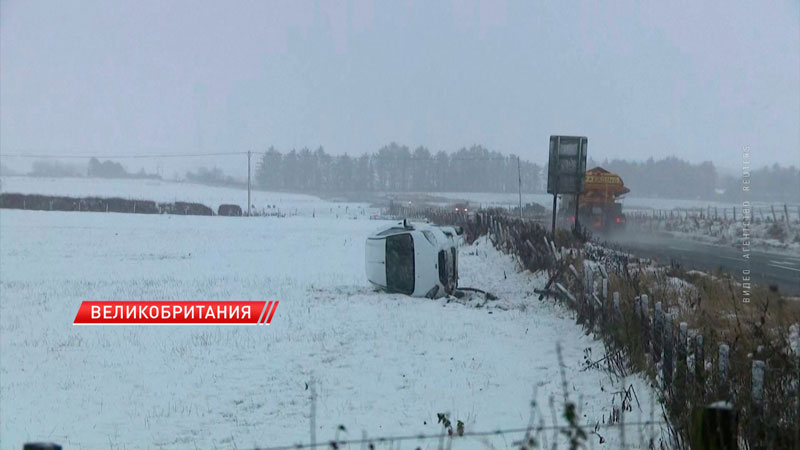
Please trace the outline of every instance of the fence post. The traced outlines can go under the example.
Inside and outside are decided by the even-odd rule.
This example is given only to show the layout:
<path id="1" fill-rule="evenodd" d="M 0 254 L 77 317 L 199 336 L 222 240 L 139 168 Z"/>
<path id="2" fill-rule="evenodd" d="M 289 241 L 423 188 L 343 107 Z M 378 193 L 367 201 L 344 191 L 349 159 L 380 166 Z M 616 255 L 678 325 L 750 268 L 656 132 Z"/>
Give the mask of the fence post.
<path id="1" fill-rule="evenodd" d="M 736 218 L 736 207 L 733 207 L 733 221 L 734 221 L 738 220 Z"/>
<path id="2" fill-rule="evenodd" d="M 576 280 L 581 280 L 580 276 L 577 270 L 572 263 L 568 267 L 571 273 L 572 273 Z"/>
<path id="3" fill-rule="evenodd" d="M 773 222 L 776 223 L 777 223 L 777 219 L 775 211 L 774 204 L 771 204 L 770 207 L 771 207 L 771 211 L 773 216 Z"/>
<path id="4" fill-rule="evenodd" d="M 615 320 L 618 324 L 620 323 L 622 318 L 620 302 L 620 293 L 615 291 L 612 295 L 613 297 L 613 303 Z"/>
<path id="5" fill-rule="evenodd" d="M 683 409 L 685 405 L 688 376 L 687 356 L 688 326 L 687 322 L 680 322 L 676 348 L 675 379 L 676 388 L 675 390 L 676 402 L 679 408 Z"/>
<path id="6" fill-rule="evenodd" d="M 719 390 L 718 394 L 725 399 L 729 399 L 729 388 L 728 384 L 729 366 L 729 355 L 730 349 L 728 345 L 723 343 L 719 345 L 718 363 L 719 377 Z"/>
<path id="7" fill-rule="evenodd" d="M 644 352 L 648 354 L 652 353 L 651 347 L 650 324 L 649 295 L 643 294 L 640 299 L 641 316 L 640 318 L 641 322 L 642 338 Z"/>
<path id="8" fill-rule="evenodd" d="M 694 450 L 738 450 L 737 427 L 737 417 L 732 405 L 726 402 L 716 402 L 701 408 L 695 408 L 692 412 L 689 437 L 690 447 Z"/>
<path id="9" fill-rule="evenodd" d="M 705 365 L 704 348 L 703 335 L 698 333 L 695 338 L 694 361 L 695 367 L 695 379 L 701 390 L 701 393 L 704 393 L 704 371 Z"/>
<path id="10" fill-rule="evenodd" d="M 765 365 L 764 361 L 758 360 L 752 360 L 752 388 L 751 397 L 752 401 L 750 441 L 753 449 L 759 449 L 766 448 L 764 445 L 763 412 L 764 388 Z"/>
<path id="11" fill-rule="evenodd" d="M 686 362 L 688 354 L 687 348 L 688 336 L 688 324 L 685 322 L 680 322 L 679 327 L 678 355 L 679 360 L 678 362 L 686 367 Z"/>
<path id="12" fill-rule="evenodd" d="M 588 300 L 593 292 L 593 286 L 594 282 L 593 271 L 590 264 L 588 260 L 584 260 L 584 296 Z"/>
<path id="13" fill-rule="evenodd" d="M 674 342 L 673 335 L 673 331 L 672 314 L 665 314 L 664 327 L 663 357 L 662 374 L 665 389 L 669 389 L 671 387 L 673 374 L 673 346 Z"/>
<path id="14" fill-rule="evenodd" d="M 602 296 L 605 304 L 608 298 L 608 280 L 607 278 L 603 278 L 602 283 Z"/>
<path id="15" fill-rule="evenodd" d="M 800 418 L 800 323 L 795 323 L 789 328 L 793 328 L 794 332 L 795 348 L 795 358 L 797 362 L 797 371 L 798 377 L 797 382 L 797 386 L 795 390 L 796 402 L 796 417 Z M 796 434 L 797 440 L 800 444 L 800 422 L 797 425 L 797 430 Z"/>
<path id="16" fill-rule="evenodd" d="M 662 308 L 662 302 L 656 302 L 655 305 L 654 315 L 653 340 L 653 358 L 655 362 L 660 362 L 662 357 L 663 345 L 663 334 L 664 330 L 663 326 L 664 320 L 664 314 Z"/>

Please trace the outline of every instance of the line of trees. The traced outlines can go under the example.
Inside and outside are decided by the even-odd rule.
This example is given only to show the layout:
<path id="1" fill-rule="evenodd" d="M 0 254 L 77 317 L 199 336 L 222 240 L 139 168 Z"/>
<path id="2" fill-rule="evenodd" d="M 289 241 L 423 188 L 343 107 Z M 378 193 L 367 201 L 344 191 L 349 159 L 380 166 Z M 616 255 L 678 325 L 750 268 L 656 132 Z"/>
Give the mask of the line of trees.
<path id="1" fill-rule="evenodd" d="M 611 160 L 605 160 L 599 163 L 591 159 L 587 162 L 587 168 L 599 166 L 622 177 L 624 183 L 631 191 L 631 195 L 638 197 L 653 197 L 683 199 L 715 199 L 718 174 L 712 162 L 708 161 L 696 165 L 672 156 L 655 161 L 652 157 L 645 161 Z"/>
<path id="2" fill-rule="evenodd" d="M 200 167 L 195 172 L 188 171 L 185 176 L 185 180 L 196 183 L 215 185 L 247 185 L 240 180 L 238 180 L 231 176 L 225 175 L 223 171 L 216 167 L 212 168 Z"/>
<path id="3" fill-rule="evenodd" d="M 434 153 L 422 146 L 412 150 L 406 146 L 392 143 L 374 153 L 357 156 L 327 154 L 323 148 L 295 150 L 283 153 L 272 147 L 262 155 L 256 166 L 255 181 L 263 189 L 317 192 L 374 191 L 465 192 L 493 192 L 506 193 L 517 192 L 518 180 L 517 157 L 489 150 L 479 145 L 461 149 L 452 154 L 441 151 Z M 743 200 L 741 176 L 720 175 L 711 161 L 694 164 L 672 156 L 657 160 L 651 157 L 645 161 L 611 160 L 599 162 L 589 158 L 587 168 L 599 166 L 620 175 L 633 196 L 642 197 L 739 201 Z M 800 202 L 800 171 L 793 166 L 783 167 L 776 165 L 751 171 L 750 200 Z M 547 168 L 533 163 L 521 160 L 522 190 L 527 193 L 544 193 L 546 189 Z"/>
<path id="4" fill-rule="evenodd" d="M 58 161 L 37 160 L 32 163 L 29 175 L 35 177 L 78 177 L 84 175 L 84 169 L 78 166 Z"/>
<path id="5" fill-rule="evenodd" d="M 137 178 L 160 179 L 160 175 L 146 173 L 143 168 L 138 171 L 140 172 L 132 173 L 128 172 L 122 164 L 120 163 L 109 160 L 101 161 L 94 157 L 89 160 L 87 170 L 87 177 L 104 178 Z"/>
<path id="6" fill-rule="evenodd" d="M 518 192 L 518 162 L 516 156 L 490 151 L 481 146 L 463 148 L 452 154 L 441 151 L 434 153 L 422 146 L 413 150 L 393 142 L 374 153 L 353 157 L 346 154 L 334 156 L 327 153 L 321 147 L 313 151 L 308 149 L 294 150 L 284 154 L 273 148 L 264 153 L 257 165 L 255 176 L 256 183 L 264 189 L 307 191 L 313 192 L 350 191 L 487 192 Z M 522 174 L 522 191 L 527 192 L 541 192 L 544 176 L 543 167 L 527 161 L 520 161 L 520 170 Z"/>
<path id="7" fill-rule="evenodd" d="M 800 203 L 800 169 L 794 166 L 784 167 L 777 164 L 747 171 L 749 191 L 742 191 L 744 173 L 734 175 L 718 173 L 712 162 L 708 161 L 696 165 L 675 157 L 668 157 L 660 160 L 649 159 L 643 162 L 622 160 L 604 160 L 601 164 L 590 159 L 587 164 L 590 168 L 598 165 L 623 177 L 624 184 L 631 189 L 631 195 L 639 197 L 654 197 L 684 199 L 696 199 L 738 202 L 745 200 Z"/>
<path id="8" fill-rule="evenodd" d="M 775 163 L 774 166 L 751 170 L 747 173 L 749 184 L 749 191 L 743 191 L 743 182 L 744 174 L 737 176 L 724 176 L 720 181 L 720 185 L 724 190 L 723 199 L 736 202 L 747 200 L 800 203 L 800 169 L 793 166 L 783 167 Z"/>

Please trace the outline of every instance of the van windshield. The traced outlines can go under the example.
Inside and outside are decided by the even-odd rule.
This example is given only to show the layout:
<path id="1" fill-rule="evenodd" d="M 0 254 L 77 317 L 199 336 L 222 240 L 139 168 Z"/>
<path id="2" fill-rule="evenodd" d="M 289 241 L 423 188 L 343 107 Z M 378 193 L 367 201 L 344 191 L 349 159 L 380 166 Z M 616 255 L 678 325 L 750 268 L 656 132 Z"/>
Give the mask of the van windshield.
<path id="1" fill-rule="evenodd" d="M 386 238 L 386 273 L 387 289 L 392 292 L 397 292 L 407 294 L 412 294 L 414 290 L 415 267 L 414 262 L 414 246 L 412 236 L 407 233 L 391 236 Z"/>
<path id="2" fill-rule="evenodd" d="M 455 263 L 455 252 L 450 253 L 440 249 L 438 256 L 439 278 L 440 282 L 445 288 L 445 292 L 451 294 L 455 287 L 456 272 Z"/>

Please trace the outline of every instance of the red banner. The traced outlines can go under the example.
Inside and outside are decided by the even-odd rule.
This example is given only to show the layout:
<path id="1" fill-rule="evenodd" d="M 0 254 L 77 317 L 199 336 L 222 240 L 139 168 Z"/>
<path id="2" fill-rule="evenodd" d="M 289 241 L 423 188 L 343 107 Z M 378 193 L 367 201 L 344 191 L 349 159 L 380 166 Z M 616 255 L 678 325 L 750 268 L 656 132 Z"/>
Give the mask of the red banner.
<path id="1" fill-rule="evenodd" d="M 270 324 L 278 305 L 279 301 L 116 301 L 83 301 L 74 320 L 74 325 L 255 325 Z"/>

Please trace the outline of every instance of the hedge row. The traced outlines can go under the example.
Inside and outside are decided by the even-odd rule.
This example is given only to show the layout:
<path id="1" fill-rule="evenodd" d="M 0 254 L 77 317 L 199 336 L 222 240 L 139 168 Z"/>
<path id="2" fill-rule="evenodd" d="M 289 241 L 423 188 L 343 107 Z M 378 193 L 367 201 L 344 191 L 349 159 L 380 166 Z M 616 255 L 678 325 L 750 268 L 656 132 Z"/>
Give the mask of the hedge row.
<path id="1" fill-rule="evenodd" d="M 214 211 L 209 207 L 199 203 L 181 202 L 171 202 L 158 203 L 148 200 L 136 200 L 117 198 L 86 197 L 80 198 L 60 196 L 52 196 L 31 194 L 3 193 L 0 197 L 0 208 L 31 210 L 58 211 L 116 212 L 121 213 L 156 214 L 198 215 L 209 216 L 214 215 Z"/>

